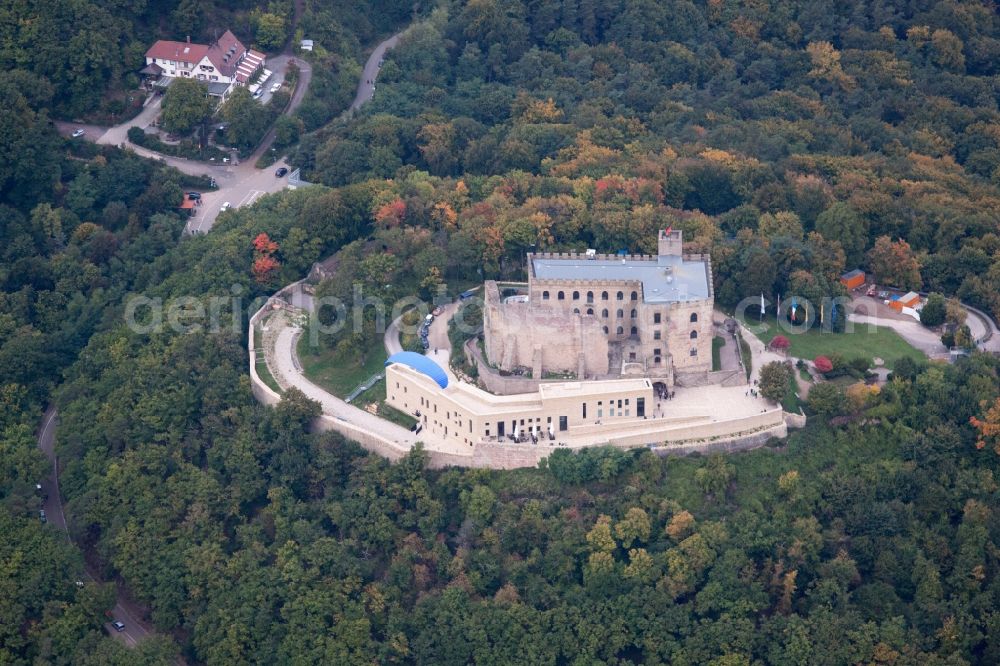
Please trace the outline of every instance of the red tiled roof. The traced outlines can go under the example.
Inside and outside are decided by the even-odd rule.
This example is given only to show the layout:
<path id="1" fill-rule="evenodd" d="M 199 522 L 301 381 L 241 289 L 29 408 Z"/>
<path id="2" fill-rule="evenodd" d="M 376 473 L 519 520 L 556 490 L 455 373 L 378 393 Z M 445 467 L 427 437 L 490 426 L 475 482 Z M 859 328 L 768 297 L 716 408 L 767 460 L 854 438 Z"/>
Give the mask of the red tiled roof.
<path id="1" fill-rule="evenodd" d="M 225 76 L 232 76 L 240 60 L 246 52 L 246 48 L 231 31 L 227 30 L 216 42 L 207 48 L 207 56 L 214 66 Z"/>
<path id="2" fill-rule="evenodd" d="M 146 57 L 151 58 L 171 60 L 186 62 L 197 64 L 204 56 L 209 49 L 207 45 L 196 44 L 184 42 L 165 40 L 159 40 L 152 45 L 146 53 Z"/>

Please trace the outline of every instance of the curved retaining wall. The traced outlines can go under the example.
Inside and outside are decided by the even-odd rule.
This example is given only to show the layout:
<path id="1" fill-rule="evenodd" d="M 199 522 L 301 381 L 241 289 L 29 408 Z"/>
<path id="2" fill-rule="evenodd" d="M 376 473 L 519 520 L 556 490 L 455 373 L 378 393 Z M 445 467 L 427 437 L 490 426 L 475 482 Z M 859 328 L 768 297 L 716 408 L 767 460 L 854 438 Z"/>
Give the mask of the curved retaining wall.
<path id="1" fill-rule="evenodd" d="M 697 452 L 734 452 L 760 447 L 772 438 L 786 437 L 788 424 L 798 428 L 796 416 L 773 411 L 740 419 L 737 425 L 746 428 L 743 434 L 727 437 L 725 431 L 732 431 L 734 422 L 697 424 L 689 428 L 680 428 L 671 436 L 678 442 L 653 445 L 649 434 L 639 434 L 615 439 L 609 444 L 627 449 L 647 447 L 661 455 L 682 455 Z M 459 454 L 428 450 L 429 467 L 437 469 L 452 466 L 477 468 L 510 469 L 535 466 L 557 448 L 543 445 L 480 442 L 471 448 L 469 454 Z M 401 459 L 409 452 L 395 443 L 341 419 L 323 414 L 313 422 L 313 429 L 321 431 L 334 431 L 358 443 L 367 450 L 393 461 Z M 300 283 L 290 285 L 273 296 L 250 318 L 248 336 L 249 371 L 253 396 L 263 404 L 273 406 L 280 402 L 282 396 L 265 384 L 256 371 L 255 326 L 273 307 L 283 293 Z"/>

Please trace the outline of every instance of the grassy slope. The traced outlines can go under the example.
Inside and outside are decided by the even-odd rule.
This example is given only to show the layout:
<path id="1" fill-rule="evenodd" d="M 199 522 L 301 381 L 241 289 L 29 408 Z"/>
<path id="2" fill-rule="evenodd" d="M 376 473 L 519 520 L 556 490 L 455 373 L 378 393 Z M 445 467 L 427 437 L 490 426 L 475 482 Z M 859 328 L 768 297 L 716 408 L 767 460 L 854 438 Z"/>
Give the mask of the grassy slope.
<path id="1" fill-rule="evenodd" d="M 354 359 L 345 361 L 339 358 L 330 350 L 320 349 L 318 354 L 313 354 L 308 342 L 308 335 L 302 335 L 298 341 L 297 351 L 304 373 L 310 380 L 338 397 L 343 398 L 368 378 L 383 371 L 386 355 L 382 338 L 378 337 L 370 342 L 364 363 L 360 364 Z"/>

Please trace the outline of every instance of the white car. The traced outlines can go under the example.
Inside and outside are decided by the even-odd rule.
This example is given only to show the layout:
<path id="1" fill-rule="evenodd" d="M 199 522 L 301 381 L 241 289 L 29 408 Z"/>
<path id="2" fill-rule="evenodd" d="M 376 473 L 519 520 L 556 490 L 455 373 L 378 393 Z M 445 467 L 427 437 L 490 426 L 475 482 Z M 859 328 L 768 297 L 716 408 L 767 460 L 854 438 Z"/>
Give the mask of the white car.
<path id="1" fill-rule="evenodd" d="M 220 213 L 225 212 L 231 208 L 231 203 L 227 201 L 222 204 L 220 208 Z"/>
<path id="2" fill-rule="evenodd" d="M 257 99 L 261 98 L 264 92 L 263 89 L 258 89 L 257 91 L 253 93 L 252 97 L 254 98 L 252 99 Z"/>
<path id="3" fill-rule="evenodd" d="M 276 82 L 271 86 L 270 91 L 272 94 L 275 93 L 281 89 L 282 85 L 280 82 Z"/>
<path id="4" fill-rule="evenodd" d="M 78 138 L 84 136 L 86 132 L 83 128 L 78 128 L 72 133 L 72 137 L 74 138 Z"/>

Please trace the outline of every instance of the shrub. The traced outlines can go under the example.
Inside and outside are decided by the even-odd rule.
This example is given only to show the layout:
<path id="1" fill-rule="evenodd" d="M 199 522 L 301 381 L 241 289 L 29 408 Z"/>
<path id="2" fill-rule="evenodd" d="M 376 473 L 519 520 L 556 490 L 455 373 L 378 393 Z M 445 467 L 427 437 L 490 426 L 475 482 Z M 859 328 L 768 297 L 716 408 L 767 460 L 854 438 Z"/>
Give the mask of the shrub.
<path id="1" fill-rule="evenodd" d="M 824 382 L 811 387 L 807 401 L 810 408 L 818 414 L 829 417 L 842 412 L 845 405 L 845 397 L 843 392 L 837 385 L 830 383 Z"/>
<path id="2" fill-rule="evenodd" d="M 848 365 L 853 372 L 862 377 L 867 374 L 869 368 L 871 363 L 870 359 L 863 357 L 855 357 L 849 361 Z"/>
<path id="3" fill-rule="evenodd" d="M 816 357 L 814 360 L 814 364 L 818 372 L 825 374 L 833 370 L 834 366 L 829 358 L 821 355 Z"/>
<path id="4" fill-rule="evenodd" d="M 137 145 L 143 145 L 145 138 L 145 133 L 143 129 L 137 126 L 131 126 L 127 132 L 127 137 L 129 141 Z"/>
<path id="5" fill-rule="evenodd" d="M 931 293 L 920 313 L 920 323 L 927 327 L 935 327 L 944 323 L 946 319 L 947 313 L 946 300 L 940 293 Z"/>
<path id="6" fill-rule="evenodd" d="M 760 373 L 759 383 L 761 394 L 766 398 L 774 402 L 780 403 L 789 392 L 791 375 L 785 364 L 780 362 L 770 362 L 762 367 Z"/>
<path id="7" fill-rule="evenodd" d="M 782 335 L 776 335 L 771 341 L 770 345 L 773 349 L 783 351 L 787 350 L 790 346 L 790 342 L 788 338 Z"/>

